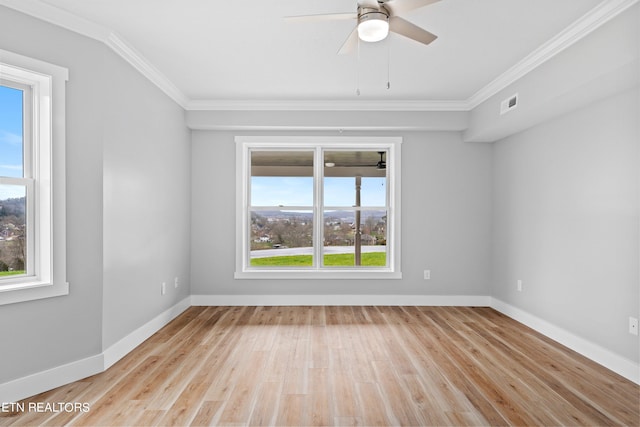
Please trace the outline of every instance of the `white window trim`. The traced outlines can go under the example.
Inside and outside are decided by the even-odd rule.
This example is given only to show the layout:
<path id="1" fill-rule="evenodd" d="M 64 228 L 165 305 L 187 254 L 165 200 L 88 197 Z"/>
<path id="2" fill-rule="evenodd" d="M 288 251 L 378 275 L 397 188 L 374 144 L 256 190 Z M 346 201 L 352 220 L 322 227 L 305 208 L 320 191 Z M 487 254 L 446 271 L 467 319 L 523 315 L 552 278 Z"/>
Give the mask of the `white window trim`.
<path id="1" fill-rule="evenodd" d="M 276 136 L 236 136 L 235 140 L 236 144 L 236 268 L 234 276 L 237 279 L 401 279 L 401 209 L 401 159 L 400 150 L 402 137 L 343 137 L 321 136 L 280 137 Z M 389 223 L 393 225 L 388 231 L 387 241 L 392 243 L 388 248 L 388 267 L 340 269 L 336 268 L 316 269 L 312 268 L 298 269 L 294 268 L 284 269 L 258 269 L 248 267 L 249 256 L 248 217 L 248 203 L 250 155 L 250 149 L 317 149 L 342 149 L 355 148 L 383 150 L 387 151 L 387 163 L 393 166 L 389 170 Z M 323 167 L 316 163 L 315 168 Z"/>
<path id="2" fill-rule="evenodd" d="M 65 85 L 68 78 L 68 69 L 0 49 L 0 79 L 27 85 L 32 89 L 32 126 L 31 133 L 33 148 L 33 163 L 34 191 L 37 207 L 35 214 L 36 263 L 33 275 L 4 279 L 0 284 L 0 305 L 65 295 L 69 293 L 69 285 L 66 281 L 66 211 L 65 204 Z"/>

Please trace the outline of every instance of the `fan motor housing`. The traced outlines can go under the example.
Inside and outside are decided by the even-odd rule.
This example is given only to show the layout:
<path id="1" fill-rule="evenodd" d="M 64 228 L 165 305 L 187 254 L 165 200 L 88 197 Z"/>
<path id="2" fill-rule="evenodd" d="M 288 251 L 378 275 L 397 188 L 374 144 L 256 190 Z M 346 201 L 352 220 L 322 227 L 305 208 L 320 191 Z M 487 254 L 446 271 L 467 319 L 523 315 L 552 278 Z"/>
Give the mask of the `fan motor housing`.
<path id="1" fill-rule="evenodd" d="M 388 23 L 389 16 L 389 12 L 382 6 L 375 8 L 363 6 L 358 6 L 358 24 L 373 19 L 387 21 Z"/>
<path id="2" fill-rule="evenodd" d="M 363 6 L 358 6 L 358 34 L 360 39 L 367 42 L 376 42 L 386 38 L 389 30 L 389 12 L 382 6 L 375 8 Z"/>

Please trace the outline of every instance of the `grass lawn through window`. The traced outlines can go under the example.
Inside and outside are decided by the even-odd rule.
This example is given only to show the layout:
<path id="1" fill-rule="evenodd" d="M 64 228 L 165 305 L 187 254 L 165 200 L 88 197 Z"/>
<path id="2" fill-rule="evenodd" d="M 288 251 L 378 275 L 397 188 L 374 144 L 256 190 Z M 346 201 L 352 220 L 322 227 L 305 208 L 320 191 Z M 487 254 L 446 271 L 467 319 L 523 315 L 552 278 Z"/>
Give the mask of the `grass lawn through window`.
<path id="1" fill-rule="evenodd" d="M 280 256 L 257 258 L 251 260 L 251 266 L 261 266 L 300 267 L 312 266 L 312 255 L 292 255 L 290 256 Z M 332 267 L 345 267 L 354 266 L 355 262 L 355 254 L 328 254 L 324 256 L 324 265 Z M 386 266 L 386 252 L 373 252 L 371 253 L 361 253 L 361 266 L 365 266 L 382 267 Z"/>
<path id="2" fill-rule="evenodd" d="M 0 277 L 10 276 L 17 275 L 25 274 L 25 271 L 23 270 L 17 270 L 13 271 L 0 271 Z"/>

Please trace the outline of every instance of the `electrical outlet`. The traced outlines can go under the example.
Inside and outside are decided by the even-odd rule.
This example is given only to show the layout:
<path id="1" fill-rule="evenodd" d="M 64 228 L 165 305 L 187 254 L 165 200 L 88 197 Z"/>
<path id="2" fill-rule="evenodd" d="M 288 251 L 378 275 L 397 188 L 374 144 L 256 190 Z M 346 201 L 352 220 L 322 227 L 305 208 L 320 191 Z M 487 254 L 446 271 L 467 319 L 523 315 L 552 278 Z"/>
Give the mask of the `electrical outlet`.
<path id="1" fill-rule="evenodd" d="M 629 317 L 629 333 L 634 335 L 638 335 L 638 319 L 633 317 Z"/>
<path id="2" fill-rule="evenodd" d="M 166 283 L 164 282 L 162 282 L 161 289 L 161 295 L 165 295 L 166 293 Z"/>
<path id="3" fill-rule="evenodd" d="M 522 280 L 517 280 L 517 291 L 522 291 Z"/>
<path id="4" fill-rule="evenodd" d="M 178 277 L 175 277 L 174 280 L 174 287 L 177 288 L 178 288 L 179 284 L 179 282 Z"/>
<path id="5" fill-rule="evenodd" d="M 424 280 L 429 280 L 430 278 L 430 270 L 424 270 Z"/>

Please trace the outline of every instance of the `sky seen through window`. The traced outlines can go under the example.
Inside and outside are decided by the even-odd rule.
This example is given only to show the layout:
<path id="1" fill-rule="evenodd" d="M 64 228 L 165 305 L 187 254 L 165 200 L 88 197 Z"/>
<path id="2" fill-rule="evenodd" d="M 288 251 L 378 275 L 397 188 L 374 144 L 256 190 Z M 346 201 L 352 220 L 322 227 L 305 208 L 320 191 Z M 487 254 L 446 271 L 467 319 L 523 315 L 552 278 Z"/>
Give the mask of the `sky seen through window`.
<path id="1" fill-rule="evenodd" d="M 299 207 L 306 206 L 313 207 L 313 177 L 263 177 L 253 176 L 251 180 L 251 206 L 295 206 Z M 325 177 L 324 182 L 324 205 L 335 207 L 350 207 L 355 205 L 355 177 L 343 178 Z M 376 207 L 382 207 L 386 205 L 386 177 L 363 177 L 361 185 L 361 206 Z"/>
<path id="2" fill-rule="evenodd" d="M 0 176 L 9 177 L 23 177 L 23 172 L 23 92 L 20 90 L 0 85 Z M 22 186 L 0 185 L 0 200 L 5 200 L 9 198 L 13 198 L 24 197 L 24 189 Z"/>

